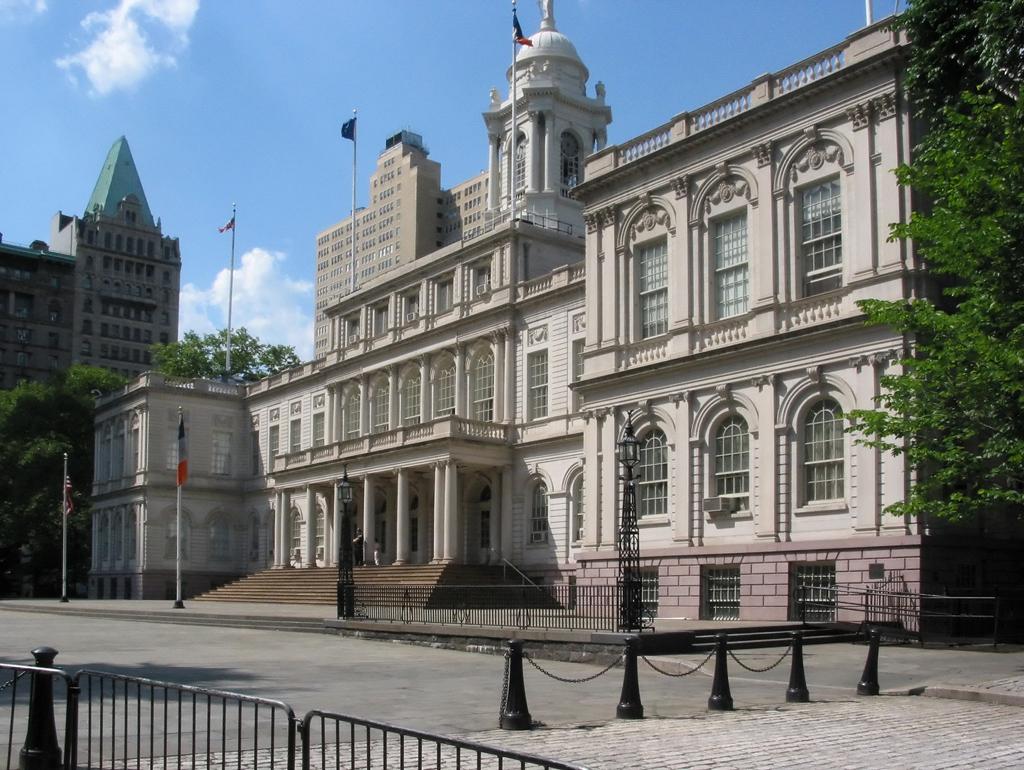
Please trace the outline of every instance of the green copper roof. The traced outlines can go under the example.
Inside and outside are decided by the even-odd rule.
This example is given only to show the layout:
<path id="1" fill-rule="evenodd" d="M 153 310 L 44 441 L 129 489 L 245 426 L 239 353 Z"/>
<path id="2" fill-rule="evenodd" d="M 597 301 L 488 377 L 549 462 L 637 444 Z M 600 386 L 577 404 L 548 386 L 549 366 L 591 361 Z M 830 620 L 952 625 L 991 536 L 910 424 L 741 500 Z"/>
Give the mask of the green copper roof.
<path id="1" fill-rule="evenodd" d="M 141 223 L 151 227 L 155 225 L 126 137 L 121 136 L 110 149 L 86 209 L 86 214 L 91 214 L 98 208 L 102 214 L 108 217 L 116 217 L 118 212 L 118 204 L 129 195 L 134 195 L 139 204 Z"/>

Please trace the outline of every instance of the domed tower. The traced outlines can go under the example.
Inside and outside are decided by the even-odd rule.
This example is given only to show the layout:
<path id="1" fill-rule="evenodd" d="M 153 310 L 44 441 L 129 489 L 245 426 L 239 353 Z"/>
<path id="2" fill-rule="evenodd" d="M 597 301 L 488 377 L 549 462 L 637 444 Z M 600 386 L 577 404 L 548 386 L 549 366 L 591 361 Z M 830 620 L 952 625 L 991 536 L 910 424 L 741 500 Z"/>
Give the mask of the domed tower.
<path id="1" fill-rule="evenodd" d="M 492 89 L 490 107 L 484 114 L 489 140 L 489 207 L 493 210 L 507 211 L 510 206 L 509 188 L 511 179 L 516 178 L 516 211 L 549 217 L 573 225 L 577 232 L 582 228 L 582 206 L 571 197 L 571 189 L 583 180 L 585 158 L 603 148 L 607 140 L 606 126 L 611 122 L 611 109 L 605 105 L 604 85 L 598 81 L 593 98 L 587 94 L 588 71 L 572 42 L 556 28 L 552 0 L 541 0 L 542 19 L 539 31 L 530 37 L 533 46 L 523 46 L 518 50 L 514 66 L 507 71 L 509 95 L 503 102 L 497 89 Z M 510 151 L 514 113 L 516 128 L 515 153 Z"/>

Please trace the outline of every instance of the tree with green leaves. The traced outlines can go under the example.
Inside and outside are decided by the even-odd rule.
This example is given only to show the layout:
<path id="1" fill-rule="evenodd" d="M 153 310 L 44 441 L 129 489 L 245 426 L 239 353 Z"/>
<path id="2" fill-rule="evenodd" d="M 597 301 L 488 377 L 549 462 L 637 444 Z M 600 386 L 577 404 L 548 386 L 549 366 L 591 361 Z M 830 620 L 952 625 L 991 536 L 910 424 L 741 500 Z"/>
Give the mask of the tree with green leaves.
<path id="1" fill-rule="evenodd" d="M 879 409 L 854 412 L 854 428 L 866 436 L 865 442 L 904 455 L 917 480 L 905 501 L 892 506 L 892 512 L 963 521 L 989 512 L 1021 516 L 1024 511 L 1024 109 L 1019 98 L 1024 67 L 1024 0 L 916 0 L 902 19 L 914 44 L 908 67 L 908 88 L 928 130 L 910 165 L 896 170 L 900 184 L 911 187 L 919 204 L 907 222 L 892 226 L 892 237 L 912 240 L 937 288 L 931 295 L 905 302 L 862 301 L 870 323 L 887 325 L 905 334 L 912 354 L 904 359 L 898 373 L 883 378 Z"/>
<path id="2" fill-rule="evenodd" d="M 89 503 L 93 474 L 94 398 L 124 385 L 124 379 L 106 370 L 88 366 L 74 366 L 46 382 L 23 382 L 11 390 L 0 391 L 0 478 L 0 595 L 20 594 L 23 586 L 31 586 L 35 595 L 59 595 L 61 578 L 63 455 L 67 452 L 74 510 L 68 521 L 69 592 L 87 576 L 91 531 Z"/>
<path id="3" fill-rule="evenodd" d="M 226 353 L 227 329 L 201 336 L 192 331 L 186 332 L 182 340 L 173 343 L 153 345 L 155 369 L 163 374 L 180 377 L 213 379 L 226 375 L 246 381 L 254 381 L 302 363 L 291 346 L 263 344 L 243 327 L 232 331 L 231 338 L 231 371 L 226 373 Z"/>

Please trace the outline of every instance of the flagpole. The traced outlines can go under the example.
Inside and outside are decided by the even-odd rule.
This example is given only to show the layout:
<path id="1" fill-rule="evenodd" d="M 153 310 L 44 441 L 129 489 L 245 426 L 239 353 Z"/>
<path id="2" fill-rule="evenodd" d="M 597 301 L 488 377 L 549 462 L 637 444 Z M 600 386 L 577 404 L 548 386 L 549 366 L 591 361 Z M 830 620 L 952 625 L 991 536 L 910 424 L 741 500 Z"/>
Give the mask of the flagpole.
<path id="1" fill-rule="evenodd" d="M 509 144 L 506 155 L 508 164 L 507 177 L 509 181 L 510 227 L 515 220 L 516 188 L 516 164 L 517 140 L 517 90 L 516 61 L 517 47 L 518 43 L 513 34 L 512 47 L 512 54 L 511 77 L 512 82 L 511 95 L 512 106 L 511 111 L 511 128 Z M 512 0 L 514 18 L 516 13 L 516 0 Z"/>
<path id="2" fill-rule="evenodd" d="M 236 221 L 236 206 L 233 202 L 232 210 L 231 245 L 230 272 L 229 277 L 229 299 L 227 333 L 225 374 L 229 379 L 231 375 L 231 344 L 232 322 L 233 279 L 235 259 L 235 243 Z"/>
<path id="3" fill-rule="evenodd" d="M 356 255 L 356 212 L 357 190 L 357 148 L 358 126 L 357 121 L 354 125 L 352 141 L 353 145 L 352 174 L 352 188 L 351 195 L 352 201 L 351 208 L 352 212 L 351 231 L 351 291 L 355 293 L 356 287 L 356 272 L 357 268 Z M 353 120 L 357 119 L 357 110 L 353 108 Z"/>
<path id="4" fill-rule="evenodd" d="M 176 478 L 177 485 L 176 490 L 176 598 L 173 609 L 184 609 L 182 597 L 181 554 L 182 556 L 181 533 L 182 486 L 180 478 Z M 178 446 L 178 469 L 182 461 L 181 443 L 179 439 Z M 179 425 L 183 418 L 182 407 L 178 406 Z"/>
<path id="5" fill-rule="evenodd" d="M 61 508 L 62 524 L 62 590 L 61 603 L 68 603 L 67 588 L 67 526 L 68 510 L 67 506 L 68 484 L 68 453 L 64 451 L 63 456 L 62 502 Z"/>

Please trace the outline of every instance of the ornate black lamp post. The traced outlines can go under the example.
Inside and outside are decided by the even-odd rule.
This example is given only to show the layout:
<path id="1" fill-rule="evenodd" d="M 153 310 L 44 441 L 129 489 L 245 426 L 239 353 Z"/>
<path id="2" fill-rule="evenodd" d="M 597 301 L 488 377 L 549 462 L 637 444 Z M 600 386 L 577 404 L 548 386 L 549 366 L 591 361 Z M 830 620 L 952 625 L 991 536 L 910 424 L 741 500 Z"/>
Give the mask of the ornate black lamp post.
<path id="1" fill-rule="evenodd" d="M 624 468 L 622 502 L 618 539 L 619 554 L 617 583 L 619 602 L 619 630 L 628 632 L 641 630 L 643 626 L 641 583 L 639 559 L 639 533 L 637 517 L 634 469 L 640 461 L 639 441 L 635 437 L 631 412 L 627 417 L 623 438 L 618 444 L 620 462 Z"/>
<path id="2" fill-rule="evenodd" d="M 353 498 L 353 490 L 347 474 L 347 466 L 343 470 L 343 476 L 336 484 L 337 492 L 336 501 L 340 503 L 342 512 L 338 556 L 337 609 L 338 618 L 351 619 L 354 615 L 354 589 L 351 524 L 350 511 Z"/>

